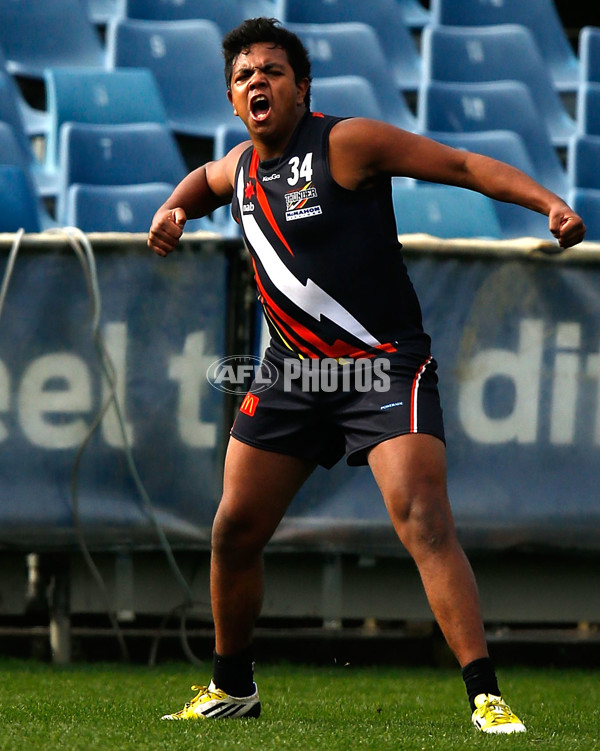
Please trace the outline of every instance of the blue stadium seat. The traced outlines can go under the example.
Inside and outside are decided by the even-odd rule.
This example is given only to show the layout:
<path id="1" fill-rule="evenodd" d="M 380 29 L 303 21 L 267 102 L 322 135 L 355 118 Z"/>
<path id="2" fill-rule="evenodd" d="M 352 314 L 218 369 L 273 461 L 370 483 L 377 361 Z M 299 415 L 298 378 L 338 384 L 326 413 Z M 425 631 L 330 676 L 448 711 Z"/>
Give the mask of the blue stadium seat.
<path id="1" fill-rule="evenodd" d="M 23 163 L 27 164 L 37 192 L 42 196 L 56 196 L 57 186 L 56 174 L 47 171 L 34 152 L 32 143 L 26 130 L 22 112 L 14 95 L 14 82 L 9 74 L 3 75 L 0 71 L 0 121 L 10 125 L 22 155 Z"/>
<path id="2" fill-rule="evenodd" d="M 131 185 L 97 185 L 75 184 L 70 186 L 66 198 L 62 224 L 77 227 L 85 232 L 148 232 L 153 216 L 157 209 L 170 195 L 174 186 L 167 183 L 151 183 Z"/>
<path id="3" fill-rule="evenodd" d="M 45 68 L 52 66 L 90 66 L 103 67 L 105 63 L 105 53 L 99 34 L 91 21 L 81 0 L 55 0 L 43 2 L 39 0 L 19 0 L 19 2 L 0 2 L 0 45 L 4 52 L 10 73 L 42 79 Z"/>
<path id="4" fill-rule="evenodd" d="M 233 148 L 241 142 L 248 140 L 248 133 L 246 129 L 240 121 L 236 119 L 232 124 L 223 125 L 216 129 L 213 145 L 213 158 L 218 159 L 222 158 Z M 215 210 L 212 215 L 212 219 L 214 223 L 215 230 L 226 237 L 241 237 L 241 232 L 240 228 L 231 215 L 231 209 L 229 205 L 225 205 Z"/>
<path id="5" fill-rule="evenodd" d="M 571 206 L 582 218 L 587 228 L 586 235 L 586 240 L 596 242 L 600 242 L 600 190 L 585 188 L 574 188 L 569 192 L 568 199 Z"/>
<path id="6" fill-rule="evenodd" d="M 94 185 L 122 185 L 148 183 L 168 183 L 175 186 L 186 174 L 187 170 L 176 140 L 167 125 L 158 123 L 102 124 L 72 123 L 63 124 L 60 134 L 59 163 L 60 186 L 57 209 L 57 216 L 60 222 L 64 214 L 66 197 L 70 186 L 75 183 Z"/>
<path id="7" fill-rule="evenodd" d="M 273 17 L 281 19 L 283 17 L 281 0 L 240 0 L 243 7 L 245 18 L 265 17 L 269 18 Z"/>
<path id="8" fill-rule="evenodd" d="M 442 238 L 467 238 L 480 237 L 502 239 L 502 231 L 491 199 L 479 193 L 452 186 L 426 184 L 408 185 L 393 179 L 392 194 L 398 234 L 424 233 Z"/>
<path id="9" fill-rule="evenodd" d="M 431 0 L 431 23 L 440 25 L 475 26 L 507 24 L 519 24 L 527 27 L 535 39 L 537 46 L 549 69 L 551 77 L 558 91 L 576 92 L 579 75 L 579 60 L 570 42 L 553 0 L 507 0 L 482 2 L 482 0 Z"/>
<path id="10" fill-rule="evenodd" d="M 43 229 L 54 225 L 54 221 L 51 217 L 43 202 L 40 201 L 41 195 L 37 189 L 34 176 L 27 155 L 24 154 L 20 145 L 14 133 L 12 126 L 7 123 L 0 121 L 0 165 L 10 165 L 18 167 L 24 172 L 29 183 L 33 188 L 35 195 L 35 201 L 38 206 L 38 213 L 41 223 Z"/>
<path id="11" fill-rule="evenodd" d="M 12 165 L 1 164 L 0 169 L 0 232 L 15 232 L 22 228 L 27 232 L 40 232 L 54 224 L 44 211 L 34 185 L 26 171 L 17 165 Z"/>
<path id="12" fill-rule="evenodd" d="M 578 46 L 580 61 L 581 82 L 593 82 L 600 83 L 600 27 L 586 26 L 580 29 L 578 41 Z"/>
<path id="13" fill-rule="evenodd" d="M 77 182 L 95 184 L 130 184 L 148 182 L 168 182 L 176 185 L 186 174 L 187 170 L 176 140 L 168 126 L 158 123 L 98 124 L 79 123 L 66 123 L 61 127 L 60 140 L 60 170 L 62 179 L 68 183 Z"/>
<path id="14" fill-rule="evenodd" d="M 19 167 L 26 175 L 29 182 L 33 187 L 36 197 L 36 201 L 39 205 L 39 213 L 43 229 L 53 225 L 53 221 L 44 204 L 40 200 L 43 196 L 37 187 L 35 179 L 35 172 L 31 167 L 27 154 L 24 154 L 12 127 L 7 123 L 0 121 L 0 165 L 10 165 Z"/>
<path id="15" fill-rule="evenodd" d="M 244 4 L 238 0 L 190 0 L 152 0 L 125 0 L 125 16 L 132 19 L 137 19 L 162 21 L 201 19 L 213 21 L 219 28 L 223 35 L 238 25 L 246 18 Z"/>
<path id="16" fill-rule="evenodd" d="M 421 75 L 421 59 L 418 48 L 409 29 L 404 22 L 398 0 L 371 0 L 363 2 L 342 2 L 327 0 L 282 0 L 282 20 L 286 23 L 322 23 L 359 22 L 371 25 L 375 30 L 381 43 L 393 81 L 397 89 L 405 91 L 415 91 L 419 86 Z"/>
<path id="17" fill-rule="evenodd" d="M 248 132 L 241 122 L 236 120 L 231 124 L 225 124 L 218 127 L 215 133 L 213 148 L 213 159 L 219 159 L 223 157 L 233 148 L 240 143 L 249 139 Z"/>
<path id="18" fill-rule="evenodd" d="M 470 132 L 492 130 L 511 130 L 519 134 L 525 143 L 530 158 L 535 167 L 540 180 L 546 187 L 560 195 L 565 195 L 568 189 L 568 181 L 566 172 L 552 143 L 547 129 L 536 108 L 528 88 L 520 82 L 510 81 L 487 83 L 447 83 L 432 81 L 423 85 L 419 95 L 418 110 L 420 131 Z"/>
<path id="19" fill-rule="evenodd" d="M 405 25 L 412 29 L 421 29 L 426 25 L 431 22 L 431 14 L 429 8 L 427 8 L 418 0 L 396 0 L 400 7 L 400 9 Z"/>
<path id="20" fill-rule="evenodd" d="M 120 124 L 146 122 L 167 123 L 167 116 L 159 89 L 151 72 L 146 69 L 126 69 L 104 70 L 69 68 L 50 68 L 45 71 L 45 80 L 47 96 L 47 107 L 50 119 L 50 123 L 46 153 L 46 164 L 49 171 L 58 170 L 59 146 L 59 135 L 61 127 L 65 122 L 104 123 Z"/>
<path id="21" fill-rule="evenodd" d="M 600 189 L 600 134 L 595 136 L 583 134 L 577 134 L 572 138 L 567 151 L 567 170 L 571 188 Z"/>
<path id="22" fill-rule="evenodd" d="M 221 47 L 221 33 L 214 22 L 198 20 L 180 21 L 150 21 L 122 19 L 109 25 L 107 32 L 108 57 L 113 67 L 146 67 L 153 72 L 163 99 L 170 125 L 175 132 L 192 136 L 212 138 L 218 125 L 232 121 L 234 116 L 226 95 Z"/>
<path id="23" fill-rule="evenodd" d="M 600 83 L 590 82 L 585 81 L 580 84 L 577 100 L 577 113 L 576 117 L 578 129 L 578 132 L 590 135 L 600 135 Z"/>
<path id="24" fill-rule="evenodd" d="M 326 78 L 313 78 L 311 86 L 311 109 L 316 112 L 343 117 L 364 117 L 382 120 L 383 115 L 373 88 L 367 79 L 359 76 L 339 76 Z"/>
<path id="25" fill-rule="evenodd" d="M 0 120 L 0 164 L 7 165 L 15 165 L 20 167 L 26 172 L 30 170 L 30 164 L 27 156 L 24 152 L 15 135 L 13 127 L 8 123 Z"/>
<path id="26" fill-rule="evenodd" d="M 313 76 L 318 78 L 349 75 L 362 76 L 371 83 L 382 112 L 382 119 L 405 129 L 414 131 L 416 127 L 416 120 L 403 95 L 395 86 L 389 75 L 389 67 L 377 35 L 372 27 L 366 24 L 355 23 L 320 24 L 300 24 L 290 23 L 286 26 L 301 38 L 310 55 Z"/>
<path id="27" fill-rule="evenodd" d="M 502 130 L 485 131 L 452 133 L 444 132 L 426 132 L 421 134 L 453 147 L 479 153 L 505 162 L 521 170 L 538 181 L 539 177 L 521 136 L 514 131 Z M 500 201 L 492 201 L 502 230 L 503 237 L 507 238 L 526 237 L 549 238 L 548 221 L 544 215 L 513 204 Z"/>
<path id="28" fill-rule="evenodd" d="M 26 133 L 30 136 L 46 136 L 48 131 L 48 117 L 47 112 L 33 107 L 28 103 L 15 79 L 8 69 L 6 58 L 0 48 L 0 77 L 6 80 L 6 85 L 4 91 L 6 95 L 12 95 L 16 102 L 22 116 Z"/>
<path id="29" fill-rule="evenodd" d="M 105 26 L 108 22 L 123 16 L 125 9 L 125 0 L 83 0 L 86 6 L 88 16 L 95 25 L 101 27 Z"/>
<path id="30" fill-rule="evenodd" d="M 27 156 L 27 161 L 33 165 L 35 161 L 35 157 L 32 148 L 32 143 L 26 131 L 23 116 L 14 93 L 14 82 L 10 74 L 4 74 L 0 70 L 0 121 L 9 124 L 12 129 L 23 154 Z"/>
<path id="31" fill-rule="evenodd" d="M 428 26 L 423 30 L 421 51 L 423 58 L 424 80 L 431 80 L 455 82 L 477 82 L 511 80 L 519 81 L 528 86 L 535 105 L 545 121 L 554 144 L 564 148 L 577 127 L 574 120 L 568 113 L 548 74 L 547 68 L 537 48 L 533 36 L 524 26 L 510 25 L 471 27 Z"/>

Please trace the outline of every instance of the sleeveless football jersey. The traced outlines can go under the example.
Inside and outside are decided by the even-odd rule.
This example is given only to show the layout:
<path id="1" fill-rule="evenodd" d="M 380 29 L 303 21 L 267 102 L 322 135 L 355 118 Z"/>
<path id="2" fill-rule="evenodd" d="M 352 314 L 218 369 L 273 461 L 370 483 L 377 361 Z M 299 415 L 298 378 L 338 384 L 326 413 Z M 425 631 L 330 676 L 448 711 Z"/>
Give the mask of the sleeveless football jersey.
<path id="1" fill-rule="evenodd" d="M 394 352 L 429 353 L 430 340 L 423 331 L 420 306 L 402 258 L 392 203 L 390 179 L 383 180 L 374 188 L 355 191 L 344 189 L 333 180 L 328 165 L 328 142 L 331 129 L 341 119 L 308 112 L 299 123 L 284 153 L 279 157 L 261 162 L 252 146 L 241 155 L 236 172 L 231 214 L 241 226 L 246 245 L 252 257 L 259 296 L 270 331 L 273 346 L 280 352 L 294 353 L 301 358 L 345 357 L 354 358 Z"/>

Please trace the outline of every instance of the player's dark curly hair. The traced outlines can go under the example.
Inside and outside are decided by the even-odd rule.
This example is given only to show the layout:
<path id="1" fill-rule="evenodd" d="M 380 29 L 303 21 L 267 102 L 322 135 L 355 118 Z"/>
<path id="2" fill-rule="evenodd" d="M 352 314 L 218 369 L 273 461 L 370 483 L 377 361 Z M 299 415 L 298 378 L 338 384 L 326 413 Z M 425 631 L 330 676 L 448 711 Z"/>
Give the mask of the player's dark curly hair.
<path id="1" fill-rule="evenodd" d="M 269 43 L 281 48 L 286 52 L 290 64 L 294 72 L 296 83 L 306 78 L 311 82 L 311 65 L 307 50 L 297 35 L 282 27 L 277 19 L 260 17 L 245 20 L 237 27 L 227 33 L 223 39 L 222 46 L 225 63 L 225 78 L 228 89 L 230 89 L 233 65 L 238 55 L 258 43 Z M 310 84 L 304 100 L 308 110 L 310 104 Z"/>

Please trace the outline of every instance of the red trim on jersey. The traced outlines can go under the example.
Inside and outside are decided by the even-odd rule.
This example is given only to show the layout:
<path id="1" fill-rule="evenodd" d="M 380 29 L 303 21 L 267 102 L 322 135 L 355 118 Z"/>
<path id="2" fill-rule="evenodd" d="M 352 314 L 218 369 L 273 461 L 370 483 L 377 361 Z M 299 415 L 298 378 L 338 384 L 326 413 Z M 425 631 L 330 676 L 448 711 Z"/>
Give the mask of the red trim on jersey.
<path id="1" fill-rule="evenodd" d="M 362 357 L 373 357 L 375 353 L 362 350 L 348 351 L 352 345 L 337 338 L 331 346 L 303 325 L 287 314 L 274 302 L 266 292 L 260 280 L 254 261 L 253 262 L 257 286 L 265 301 L 274 316 L 288 325 L 297 335 L 302 337 L 309 345 L 314 347 L 322 356 L 333 357 L 347 357 L 351 358 Z M 294 343 L 310 357 L 314 358 L 320 356 L 312 353 L 295 341 Z M 376 348 L 385 351 L 396 351 L 391 344 L 383 344 Z"/>
<path id="2" fill-rule="evenodd" d="M 254 150 L 252 156 L 249 168 L 249 178 L 254 179 L 256 187 L 256 193 L 259 204 L 266 218 L 279 239 L 292 256 L 294 255 L 288 243 L 282 233 L 276 222 L 264 191 L 257 178 L 257 172 L 259 160 L 256 150 Z"/>
<path id="3" fill-rule="evenodd" d="M 432 361 L 432 356 L 430 356 L 420 367 L 414 377 L 411 392 L 411 417 L 410 432 L 415 434 L 418 430 L 418 407 L 417 403 L 419 383 L 422 376 L 427 366 Z"/>
<path id="4" fill-rule="evenodd" d="M 375 349 L 381 351 L 390 353 L 397 352 L 397 347 L 395 347 L 392 343 L 388 342 L 386 343 L 376 345 Z"/>
<path id="5" fill-rule="evenodd" d="M 294 335 L 298 333 L 295 329 L 301 325 L 289 316 L 287 316 L 283 312 L 269 296 L 266 292 L 264 287 L 259 277 L 254 258 L 252 259 L 257 287 L 262 297 L 261 301 L 264 307 L 268 312 L 274 326 L 281 329 L 285 333 L 285 337 L 280 333 L 283 339 L 289 339 L 297 348 L 301 352 L 311 358 L 318 358 L 322 353 L 317 349 L 316 353 L 307 348 L 307 343 L 299 341 Z M 286 323 L 281 319 L 286 316 Z"/>
<path id="6" fill-rule="evenodd" d="M 263 302 L 263 309 L 265 314 L 280 336 L 294 354 L 301 353 L 310 358 L 316 358 L 321 357 L 322 353 L 311 351 L 308 347 L 307 343 L 302 341 L 295 337 L 290 328 L 281 321 L 277 315 L 264 300 Z M 297 347 L 295 353 L 290 343 Z"/>
<path id="7" fill-rule="evenodd" d="M 278 319 L 278 322 L 285 322 L 289 328 L 296 334 L 301 336 L 314 346 L 317 351 L 317 355 L 309 350 L 292 335 L 288 333 L 288 338 L 307 356 L 313 358 L 318 358 L 322 353 L 320 345 L 325 343 L 323 342 L 305 327 L 283 311 L 272 299 L 266 292 L 257 272 L 256 266 L 253 259 L 256 282 L 259 290 L 264 299 L 264 304 L 268 307 L 273 318 Z M 307 332 L 309 336 L 303 336 L 303 332 Z"/>

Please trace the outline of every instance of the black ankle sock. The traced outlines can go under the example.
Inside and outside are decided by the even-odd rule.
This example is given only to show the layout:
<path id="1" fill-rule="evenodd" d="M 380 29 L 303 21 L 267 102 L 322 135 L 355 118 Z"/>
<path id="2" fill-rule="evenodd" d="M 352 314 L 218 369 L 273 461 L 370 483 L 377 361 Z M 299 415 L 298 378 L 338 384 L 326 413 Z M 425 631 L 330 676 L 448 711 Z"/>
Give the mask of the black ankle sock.
<path id="1" fill-rule="evenodd" d="M 483 657 L 475 660 L 467 664 L 462 670 L 462 675 L 466 688 L 472 712 L 475 708 L 474 700 L 477 695 L 484 693 L 500 696 L 500 692 L 493 664 L 489 657 Z"/>
<path id="2" fill-rule="evenodd" d="M 230 656 L 222 656 L 213 651 L 213 681 L 216 686 L 231 696 L 238 697 L 245 697 L 254 693 L 254 686 L 253 671 L 254 667 L 252 646 L 250 646 L 241 652 Z"/>

